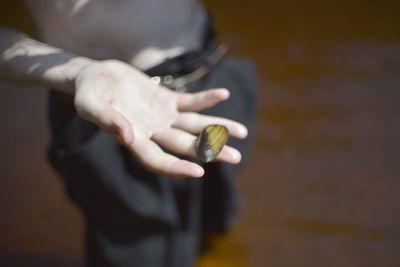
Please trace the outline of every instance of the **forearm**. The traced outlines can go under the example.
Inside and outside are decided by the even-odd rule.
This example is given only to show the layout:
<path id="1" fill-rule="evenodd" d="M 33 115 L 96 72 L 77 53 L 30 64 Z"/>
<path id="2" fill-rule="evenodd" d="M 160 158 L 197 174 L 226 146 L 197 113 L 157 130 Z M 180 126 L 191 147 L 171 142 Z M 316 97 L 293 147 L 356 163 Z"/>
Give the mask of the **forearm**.
<path id="1" fill-rule="evenodd" d="M 70 94 L 75 94 L 75 79 L 80 71 L 93 61 L 90 59 L 70 54 L 60 49 L 36 41 L 21 33 L 0 26 L 0 78 L 23 83 L 48 87 Z"/>

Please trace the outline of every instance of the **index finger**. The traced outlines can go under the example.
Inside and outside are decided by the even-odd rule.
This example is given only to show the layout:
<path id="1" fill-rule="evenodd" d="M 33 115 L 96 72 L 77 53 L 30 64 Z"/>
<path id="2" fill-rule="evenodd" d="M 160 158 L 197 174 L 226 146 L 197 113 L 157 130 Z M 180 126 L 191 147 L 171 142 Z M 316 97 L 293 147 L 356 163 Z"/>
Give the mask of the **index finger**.
<path id="1" fill-rule="evenodd" d="M 178 110 L 183 111 L 200 111 L 207 108 L 215 105 L 220 102 L 229 98 L 230 94 L 229 90 L 222 88 L 216 89 L 211 89 L 195 93 L 178 93 L 177 106 Z"/>

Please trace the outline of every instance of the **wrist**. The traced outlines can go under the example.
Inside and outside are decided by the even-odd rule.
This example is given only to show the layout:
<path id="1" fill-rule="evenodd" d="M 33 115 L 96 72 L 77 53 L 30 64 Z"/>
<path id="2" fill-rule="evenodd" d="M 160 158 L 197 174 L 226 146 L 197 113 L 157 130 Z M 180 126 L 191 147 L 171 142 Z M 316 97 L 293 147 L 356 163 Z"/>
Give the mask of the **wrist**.
<path id="1" fill-rule="evenodd" d="M 76 91 L 76 86 L 75 86 L 77 78 L 84 68 L 91 64 L 97 61 L 84 57 L 73 57 L 65 63 L 54 67 L 45 72 L 44 75 L 49 77 L 53 77 L 52 86 L 56 89 L 70 95 L 75 95 Z"/>

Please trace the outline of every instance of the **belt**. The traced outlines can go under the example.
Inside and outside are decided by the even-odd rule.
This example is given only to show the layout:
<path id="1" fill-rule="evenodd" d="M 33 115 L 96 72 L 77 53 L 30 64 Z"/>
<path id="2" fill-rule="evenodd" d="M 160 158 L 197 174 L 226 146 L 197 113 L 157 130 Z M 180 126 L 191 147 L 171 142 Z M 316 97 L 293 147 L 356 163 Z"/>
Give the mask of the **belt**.
<path id="1" fill-rule="evenodd" d="M 157 71 L 151 70 L 145 72 L 151 76 L 151 79 L 155 84 L 164 86 L 173 90 L 180 92 L 187 92 L 194 91 L 201 80 L 203 80 L 213 67 L 216 66 L 227 53 L 229 49 L 225 44 L 221 44 L 208 51 L 195 54 L 195 52 L 188 53 L 169 60 L 163 63 L 161 67 L 165 69 L 171 68 L 172 69 L 176 69 L 176 65 L 182 64 L 186 70 L 191 67 L 186 65 L 192 65 L 191 71 L 186 72 L 178 71 L 178 74 L 152 75 L 151 74 Z M 168 65 L 172 65 L 172 67 L 168 67 Z"/>

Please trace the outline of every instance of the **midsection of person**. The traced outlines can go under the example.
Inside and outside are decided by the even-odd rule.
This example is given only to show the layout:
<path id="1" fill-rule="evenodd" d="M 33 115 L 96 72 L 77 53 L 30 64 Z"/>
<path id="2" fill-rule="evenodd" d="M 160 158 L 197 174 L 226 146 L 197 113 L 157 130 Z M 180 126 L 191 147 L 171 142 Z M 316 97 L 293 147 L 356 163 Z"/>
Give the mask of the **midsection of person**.
<path id="1" fill-rule="evenodd" d="M 41 40 L 51 45 L 62 48 L 69 52 L 97 59 L 103 59 L 112 58 L 127 61 L 141 69 L 145 69 L 160 63 L 166 58 L 178 55 L 186 51 L 195 50 L 200 48 L 206 17 L 206 13 L 201 3 L 196 0 L 25 0 L 25 3 L 37 25 Z"/>

